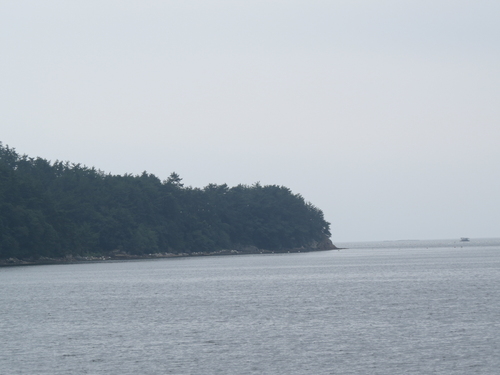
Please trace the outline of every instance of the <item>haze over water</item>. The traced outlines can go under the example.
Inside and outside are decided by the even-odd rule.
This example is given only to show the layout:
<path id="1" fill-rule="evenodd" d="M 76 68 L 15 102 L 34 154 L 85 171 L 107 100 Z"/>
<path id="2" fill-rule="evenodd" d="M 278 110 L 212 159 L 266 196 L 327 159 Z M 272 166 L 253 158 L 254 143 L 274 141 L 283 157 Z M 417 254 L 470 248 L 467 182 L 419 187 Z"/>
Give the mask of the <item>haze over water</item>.
<path id="1" fill-rule="evenodd" d="M 202 187 L 212 183 L 234 186 L 241 184 L 284 185 L 321 209 L 332 226 L 333 242 L 409 238 L 498 237 L 500 204 L 500 105 L 500 2 L 491 0 L 375 1 L 276 0 L 262 1 L 220 0 L 44 0 L 0 1 L 0 141 L 31 157 L 79 163 L 113 174 L 139 174 L 146 170 L 164 181 L 173 171 L 181 175 L 185 186 Z"/>
<path id="2" fill-rule="evenodd" d="M 500 239 L 472 240 L 468 244 L 455 241 L 411 241 L 352 244 L 348 250 L 311 253 L 207 257 L 103 263 L 0 268 L 0 374 L 343 374 L 494 374 L 500 367 L 500 283 Z"/>

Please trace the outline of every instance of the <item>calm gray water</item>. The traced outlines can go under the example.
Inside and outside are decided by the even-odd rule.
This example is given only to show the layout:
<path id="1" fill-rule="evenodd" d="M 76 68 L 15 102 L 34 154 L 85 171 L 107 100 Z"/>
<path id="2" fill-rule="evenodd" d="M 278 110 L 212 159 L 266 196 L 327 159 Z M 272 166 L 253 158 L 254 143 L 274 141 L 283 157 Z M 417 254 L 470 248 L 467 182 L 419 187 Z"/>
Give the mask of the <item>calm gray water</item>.
<path id="1" fill-rule="evenodd" d="M 454 241 L 408 241 L 350 244 L 350 250 L 276 255 L 228 256 L 103 263 L 0 268 L 0 374 L 105 374 L 109 375 L 148 374 L 496 374 L 500 366 L 500 239 L 460 242 Z"/>

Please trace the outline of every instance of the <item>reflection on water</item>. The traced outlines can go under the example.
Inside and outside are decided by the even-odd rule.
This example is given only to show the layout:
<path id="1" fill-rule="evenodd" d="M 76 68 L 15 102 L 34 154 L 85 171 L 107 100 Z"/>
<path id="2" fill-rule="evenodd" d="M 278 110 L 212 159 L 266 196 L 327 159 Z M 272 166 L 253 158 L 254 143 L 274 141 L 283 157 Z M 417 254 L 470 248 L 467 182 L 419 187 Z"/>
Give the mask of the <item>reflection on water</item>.
<path id="1" fill-rule="evenodd" d="M 106 263 L 5 268 L 0 269 L 0 374 L 353 374 L 494 374 L 500 366 L 500 295 L 500 240 L 473 240 L 465 244 L 457 241 L 403 241 L 355 244 L 342 244 L 350 250 L 309 253 L 170 259 Z"/>

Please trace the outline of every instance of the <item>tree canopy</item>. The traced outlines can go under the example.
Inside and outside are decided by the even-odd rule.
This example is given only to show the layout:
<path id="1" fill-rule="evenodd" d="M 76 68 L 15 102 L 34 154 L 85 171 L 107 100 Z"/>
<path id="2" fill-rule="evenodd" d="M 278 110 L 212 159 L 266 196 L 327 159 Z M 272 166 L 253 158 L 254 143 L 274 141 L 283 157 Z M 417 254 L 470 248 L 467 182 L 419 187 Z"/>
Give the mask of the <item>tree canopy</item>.
<path id="1" fill-rule="evenodd" d="M 295 248 L 309 248 L 330 238 L 329 223 L 324 220 L 323 212 L 284 186 L 254 184 L 233 186 L 210 184 L 202 188 L 185 187 L 178 173 L 173 172 L 164 182 L 151 173 L 117 175 L 107 174 L 99 170 L 73 163 L 57 161 L 51 162 L 39 157 L 35 158 L 22 155 L 0 142 L 0 258 L 28 258 L 97 255 L 119 251 L 138 255 L 158 252 L 181 253 L 206 252 L 247 247 L 279 251 Z"/>

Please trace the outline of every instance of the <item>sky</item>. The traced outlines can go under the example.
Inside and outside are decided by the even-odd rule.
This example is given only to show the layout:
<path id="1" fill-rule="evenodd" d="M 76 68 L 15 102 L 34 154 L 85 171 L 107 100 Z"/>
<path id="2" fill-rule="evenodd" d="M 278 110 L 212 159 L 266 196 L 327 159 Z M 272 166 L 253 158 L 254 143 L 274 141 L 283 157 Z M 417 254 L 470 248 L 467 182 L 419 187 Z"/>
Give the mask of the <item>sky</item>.
<path id="1" fill-rule="evenodd" d="M 295 0 L 185 0 L 181 1 L 129 0 L 4 0 L 0 4 L 0 142 L 30 156 L 84 164 L 114 174 L 149 172 L 164 180 L 175 170 L 187 186 L 202 187 L 212 183 L 233 185 L 254 183 L 284 185 L 321 209 L 331 226 L 332 242 L 384 240 L 500 237 L 500 21 L 500 1 L 426 0 L 351 0 L 347 1 Z"/>

